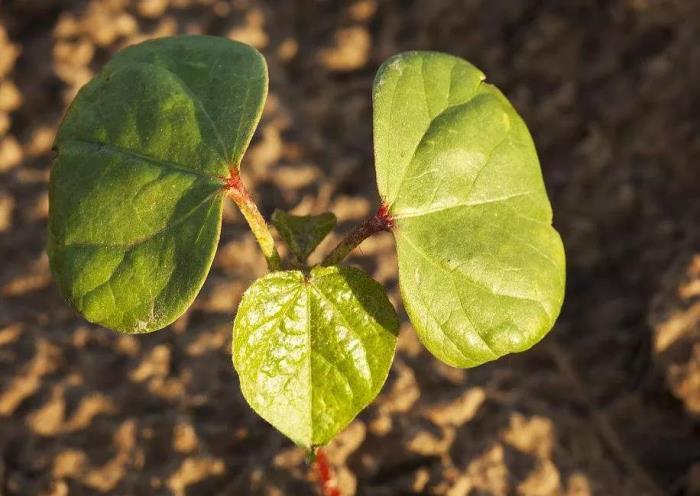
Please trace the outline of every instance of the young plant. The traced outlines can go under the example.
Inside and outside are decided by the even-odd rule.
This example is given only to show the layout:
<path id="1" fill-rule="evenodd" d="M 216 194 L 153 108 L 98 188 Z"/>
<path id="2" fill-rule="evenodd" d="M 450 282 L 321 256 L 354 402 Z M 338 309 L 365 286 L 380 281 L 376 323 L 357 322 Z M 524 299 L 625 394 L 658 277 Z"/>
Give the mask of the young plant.
<path id="1" fill-rule="evenodd" d="M 472 64 L 453 56 L 431 52 L 408 52 L 392 57 L 380 67 L 373 87 L 375 167 L 381 204 L 376 214 L 350 233 L 317 267 L 307 267 L 306 258 L 335 226 L 334 214 L 299 217 L 276 211 L 271 220 L 290 253 L 290 261 L 281 261 L 271 232 L 240 178 L 240 164 L 260 117 L 268 89 L 265 59 L 253 48 L 225 39 L 202 36 L 185 36 L 148 41 L 121 51 L 79 92 L 60 127 L 55 144 L 57 155 L 50 180 L 49 255 L 55 279 L 67 299 L 87 320 L 124 333 L 146 333 L 169 325 L 191 305 L 210 268 L 220 235 L 223 203 L 227 197 L 241 209 L 266 258 L 271 272 L 254 282 L 243 296 L 233 325 L 232 354 L 243 394 L 253 410 L 300 446 L 310 449 L 327 443 L 376 397 L 387 377 L 395 350 L 399 320 L 382 287 L 360 269 L 339 265 L 365 238 L 380 231 L 390 231 L 396 240 L 400 289 L 406 311 L 422 342 L 439 359 L 455 367 L 472 367 L 533 346 L 552 328 L 563 301 L 565 268 L 563 245 L 551 225 L 552 215 L 532 138 L 521 118 L 507 100 Z"/>

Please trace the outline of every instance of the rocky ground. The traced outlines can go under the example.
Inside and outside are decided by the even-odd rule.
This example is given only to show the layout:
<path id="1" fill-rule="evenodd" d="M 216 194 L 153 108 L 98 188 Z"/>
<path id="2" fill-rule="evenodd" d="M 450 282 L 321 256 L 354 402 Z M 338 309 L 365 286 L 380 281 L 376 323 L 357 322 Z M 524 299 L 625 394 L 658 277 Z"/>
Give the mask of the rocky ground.
<path id="1" fill-rule="evenodd" d="M 378 202 L 372 165 L 370 89 L 375 70 L 387 56 L 410 48 L 443 50 L 468 58 L 510 97 L 532 129 L 568 258 L 568 295 L 556 330 L 533 350 L 470 371 L 440 365 L 421 347 L 404 316 L 397 359 L 381 396 L 328 449 L 344 495 L 547 496 L 700 495 L 700 13 L 696 0 L 436 0 L 276 1 L 241 0 L 0 0 L 0 495 L 314 495 L 314 484 L 302 452 L 250 411 L 241 396 L 229 356 L 231 323 L 242 292 L 265 266 L 236 208 L 227 208 L 221 244 L 212 272 L 192 309 L 167 330 L 135 338 L 90 326 L 67 307 L 52 284 L 45 249 L 51 143 L 62 113 L 79 88 L 121 47 L 149 37 L 202 32 L 245 41 L 262 50 L 270 66 L 270 94 L 259 131 L 243 163 L 244 177 L 267 216 L 277 207 L 303 213 L 333 210 L 340 220 L 339 235 L 373 210 Z M 385 235 L 368 240 L 351 260 L 386 285 L 400 310 L 392 238 Z"/>

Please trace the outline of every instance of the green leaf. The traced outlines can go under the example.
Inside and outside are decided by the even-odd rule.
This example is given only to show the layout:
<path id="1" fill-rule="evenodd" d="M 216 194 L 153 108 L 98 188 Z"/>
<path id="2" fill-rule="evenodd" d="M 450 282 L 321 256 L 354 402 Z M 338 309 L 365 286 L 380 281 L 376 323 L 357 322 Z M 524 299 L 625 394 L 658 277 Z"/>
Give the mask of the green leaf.
<path id="1" fill-rule="evenodd" d="M 267 91 L 267 74 L 264 59 L 254 48 L 224 39 L 201 36 L 186 36 L 149 41 L 123 50 L 79 92 L 60 127 L 55 144 L 58 154 L 50 176 L 49 254 L 54 277 L 62 291 L 85 319 L 122 332 L 147 332 L 166 326 L 183 313 L 199 291 L 210 268 L 219 237 L 224 193 L 222 178 L 238 165 L 258 122 Z"/>
<path id="2" fill-rule="evenodd" d="M 426 52 L 408 52 L 387 60 L 380 69 L 374 82 L 374 136 L 378 189 L 396 223 L 394 233 L 397 245 L 400 287 L 406 310 L 424 345 L 445 363 L 461 367 L 475 366 L 509 353 L 525 350 L 541 339 L 551 328 L 560 311 L 564 293 L 565 264 L 563 247 L 558 233 L 551 227 L 552 215 L 535 148 L 525 124 L 506 98 L 493 86 L 484 82 L 484 75 L 467 61 L 445 54 Z"/>
<path id="3" fill-rule="evenodd" d="M 314 215 L 300 216 L 292 215 L 280 210 L 274 210 L 271 220 L 275 227 L 291 252 L 297 259 L 299 263 L 304 263 L 308 257 L 313 251 L 334 228 L 337 222 L 335 215 L 331 213 L 325 213 L 318 215 Z"/>
<path id="4" fill-rule="evenodd" d="M 359 269 L 333 266 L 313 268 L 309 276 L 299 271 L 274 272 L 256 281 L 245 293 L 236 316 L 233 333 L 233 363 L 239 375 L 242 392 L 247 401 L 258 414 L 299 445 L 308 448 L 327 443 L 375 398 L 385 381 L 393 358 L 399 322 L 396 314 L 380 285 Z"/>

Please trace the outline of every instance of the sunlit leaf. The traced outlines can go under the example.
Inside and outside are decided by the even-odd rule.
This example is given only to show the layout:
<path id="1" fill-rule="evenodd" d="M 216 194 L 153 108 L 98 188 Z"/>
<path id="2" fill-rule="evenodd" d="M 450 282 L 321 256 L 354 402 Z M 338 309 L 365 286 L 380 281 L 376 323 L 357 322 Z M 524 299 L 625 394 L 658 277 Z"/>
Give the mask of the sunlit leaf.
<path id="1" fill-rule="evenodd" d="M 387 376 L 393 357 L 398 329 L 398 319 L 381 286 L 359 269 L 344 267 L 316 267 L 307 275 L 300 271 L 274 272 L 256 281 L 246 292 L 238 309 L 233 332 L 233 363 L 240 377 L 241 390 L 248 402 L 257 413 L 296 443 L 307 448 L 327 443 L 376 397 Z"/>
<path id="2" fill-rule="evenodd" d="M 493 86 L 484 82 L 484 74 L 466 61 L 449 55 L 429 52 L 409 52 L 390 58 L 380 69 L 374 83 L 374 137 L 378 190 L 395 221 L 394 235 L 397 243 L 401 295 L 410 318 L 426 348 L 446 363 L 462 367 L 475 366 L 508 353 L 525 350 L 541 339 L 551 328 L 557 317 L 564 297 L 565 264 L 563 247 L 558 233 L 551 227 L 552 213 L 533 142 L 525 124 L 506 98 Z"/>
<path id="3" fill-rule="evenodd" d="M 123 50 L 79 93 L 63 121 L 55 143 L 57 154 L 50 181 L 49 254 L 54 277 L 62 291 L 80 313 L 88 320 L 122 332 L 145 332 L 164 327 L 184 312 L 196 296 L 210 268 L 219 237 L 223 200 L 222 178 L 238 165 L 259 119 L 267 88 L 267 73 L 263 57 L 251 47 L 224 39 L 200 36 L 185 36 L 149 41 Z"/>

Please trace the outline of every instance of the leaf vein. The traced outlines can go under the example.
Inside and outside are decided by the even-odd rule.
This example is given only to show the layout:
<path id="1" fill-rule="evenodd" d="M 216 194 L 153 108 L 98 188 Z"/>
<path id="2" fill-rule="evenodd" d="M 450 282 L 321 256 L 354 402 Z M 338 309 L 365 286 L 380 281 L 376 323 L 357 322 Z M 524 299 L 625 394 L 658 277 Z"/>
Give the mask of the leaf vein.
<path id="1" fill-rule="evenodd" d="M 350 322 L 345 314 L 337 304 L 333 301 L 315 285 L 311 283 L 311 287 L 313 288 L 323 301 L 327 302 L 338 315 L 345 325 L 349 333 L 355 337 L 362 347 L 366 358 L 367 351 L 365 348 L 362 337 L 355 331 L 354 326 L 350 324 Z M 374 379 L 371 373 L 371 368 L 366 361 L 365 364 L 370 372 L 370 379 L 374 384 Z"/>
<path id="2" fill-rule="evenodd" d="M 228 161 L 226 147 L 219 131 L 215 123 L 211 117 L 200 97 L 195 93 L 192 90 L 182 78 L 176 73 L 170 69 L 164 66 L 149 63 L 147 64 L 157 69 L 163 70 L 171 75 L 180 85 L 183 90 L 200 109 L 209 122 L 220 146 L 222 154 L 221 157 L 224 161 Z"/>
<path id="3" fill-rule="evenodd" d="M 181 173 L 192 175 L 213 180 L 220 182 L 218 177 L 198 171 L 185 166 L 146 155 L 109 143 L 97 142 L 76 138 L 72 138 L 62 141 L 63 145 L 67 145 L 71 143 L 84 146 L 100 148 L 113 153 L 127 156 L 135 159 L 139 159 L 153 164 L 166 169 L 174 170 Z"/>
<path id="4" fill-rule="evenodd" d="M 530 195 L 534 192 L 524 192 L 484 201 L 461 203 L 447 206 L 440 206 L 429 209 L 414 211 L 408 211 L 404 213 L 399 212 L 393 214 L 393 219 L 399 219 L 414 218 L 441 212 L 453 209 L 480 206 L 485 204 L 505 202 L 511 199 Z"/>
<path id="5" fill-rule="evenodd" d="M 468 105 L 478 96 L 479 83 L 475 92 L 465 101 L 458 104 L 449 105 L 449 100 L 447 106 L 441 111 L 431 118 L 429 110 L 428 111 L 428 123 L 424 130 L 422 135 L 415 146 L 410 158 L 406 163 L 406 165 L 402 171 L 402 175 L 394 196 L 389 203 L 390 207 L 400 195 L 403 186 L 407 176 L 406 171 L 415 158 L 418 150 L 425 139 L 434 122 L 451 109 Z"/>
<path id="6" fill-rule="evenodd" d="M 533 302 L 537 304 L 549 319 L 549 315 L 541 301 L 526 296 L 501 293 L 496 291 L 492 288 L 478 281 L 464 271 L 459 271 L 460 274 L 464 276 L 465 280 L 473 285 L 482 289 L 490 293 L 495 296 L 500 297 Z M 444 272 L 451 276 L 453 270 L 434 260 L 430 257 L 413 242 L 409 237 L 402 233 L 401 232 L 401 237 L 419 254 L 431 264 L 440 269 Z"/>
<path id="7" fill-rule="evenodd" d="M 152 240 L 170 231 L 176 227 L 182 224 L 192 216 L 204 205 L 212 198 L 220 193 L 216 191 L 211 193 L 204 198 L 196 205 L 177 219 L 155 232 L 129 243 L 118 244 L 87 243 L 83 242 L 69 243 L 62 246 L 67 247 L 89 247 L 112 248 L 123 249 L 127 251 L 139 245 Z"/>

